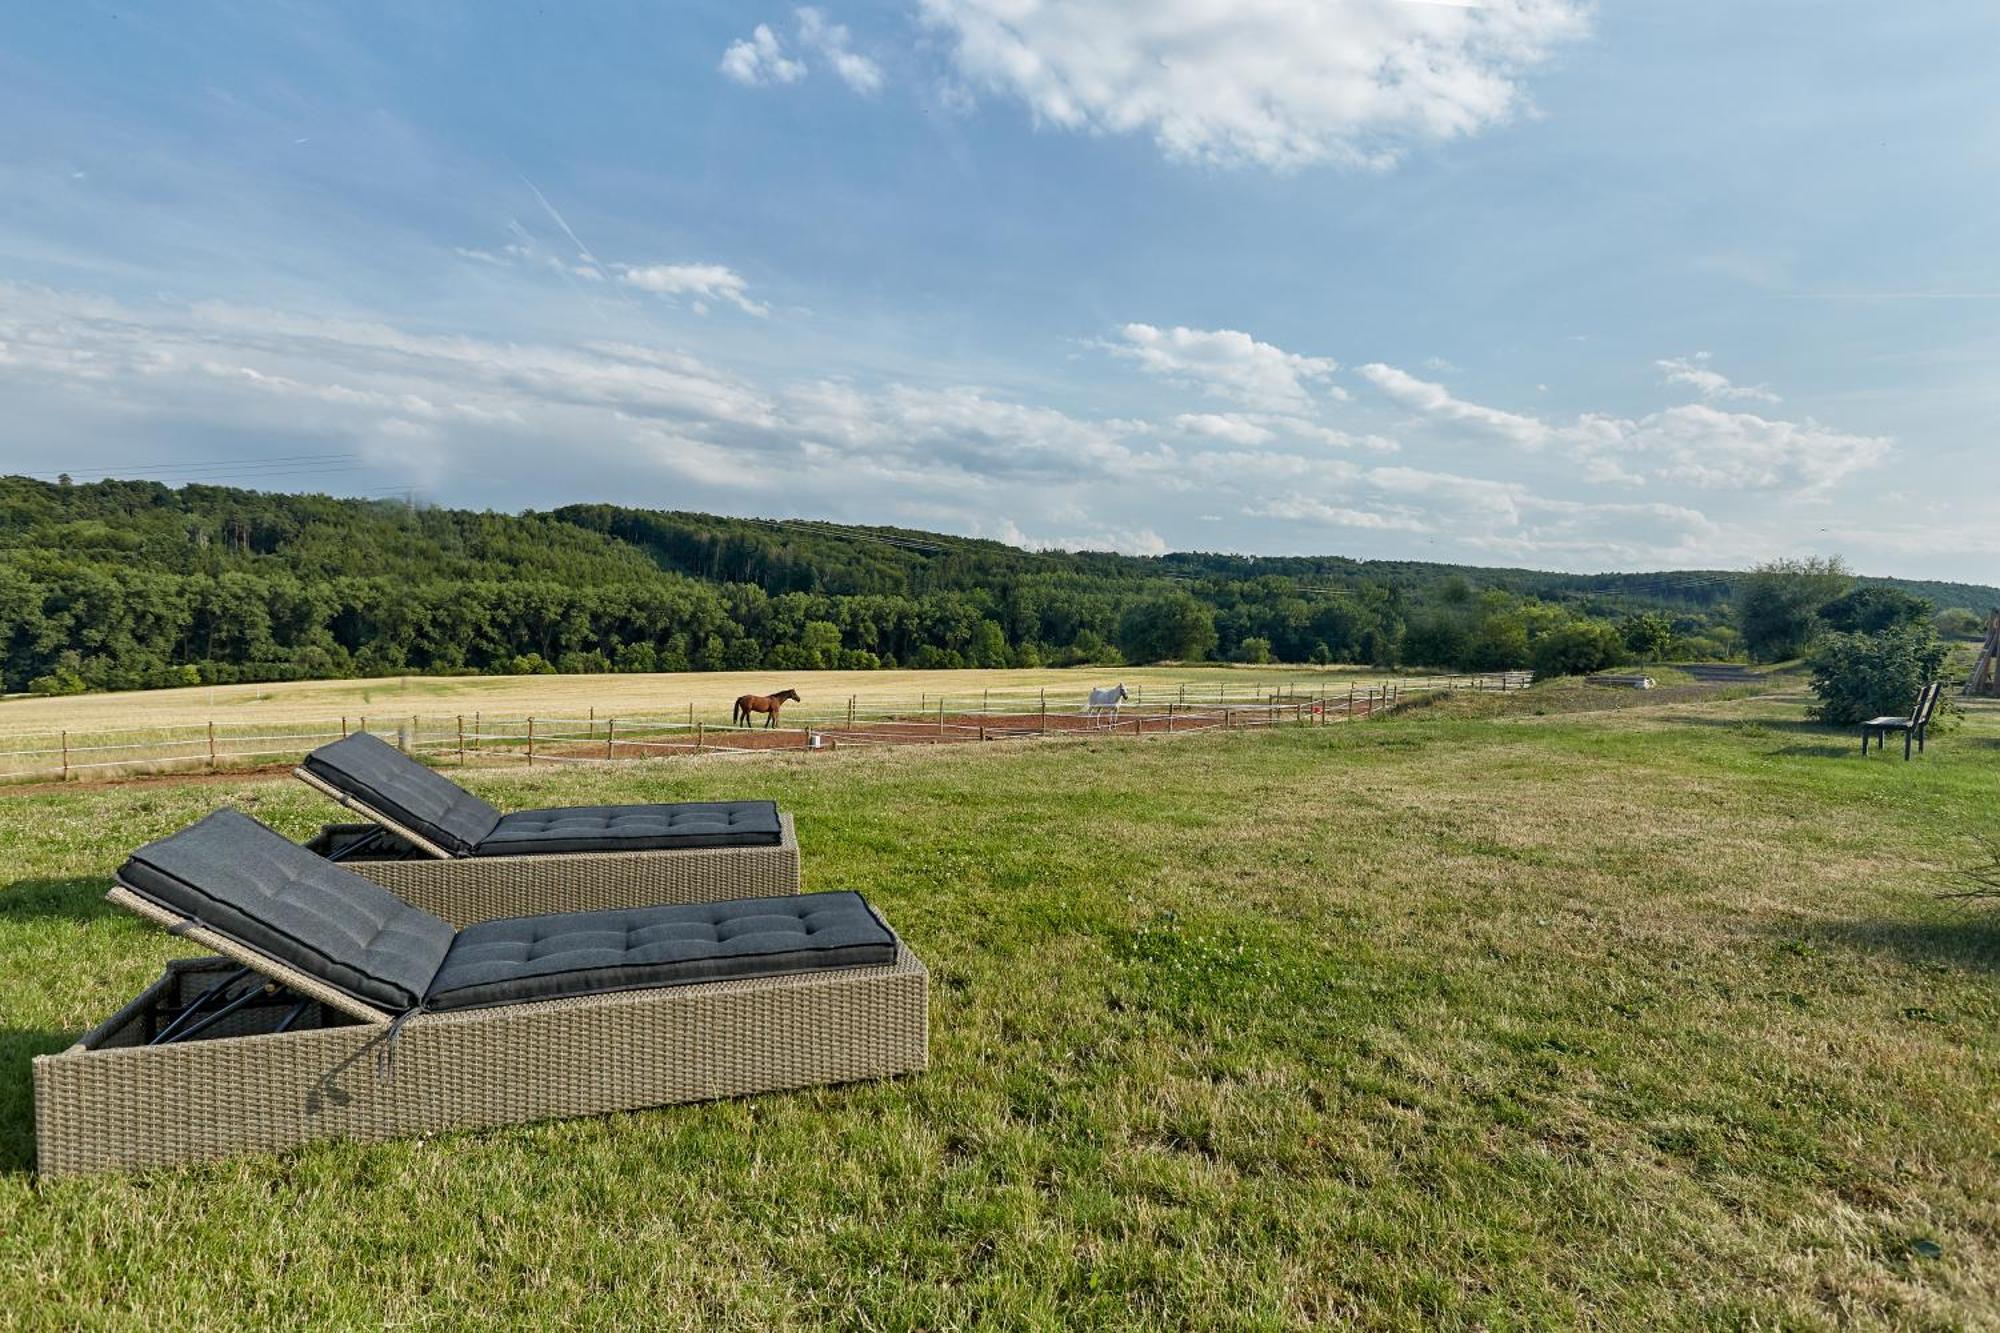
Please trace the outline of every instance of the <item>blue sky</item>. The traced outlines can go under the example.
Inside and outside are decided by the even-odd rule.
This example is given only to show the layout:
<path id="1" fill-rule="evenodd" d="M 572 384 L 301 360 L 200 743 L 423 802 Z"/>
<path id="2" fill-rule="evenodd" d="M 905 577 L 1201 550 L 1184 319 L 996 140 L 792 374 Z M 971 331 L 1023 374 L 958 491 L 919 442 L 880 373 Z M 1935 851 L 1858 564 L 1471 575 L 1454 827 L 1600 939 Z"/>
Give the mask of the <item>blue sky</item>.
<path id="1" fill-rule="evenodd" d="M 518 509 L 584 501 L 903 524 L 1042 545 L 1344 554 L 1581 569 L 1743 565 L 1778 554 L 1843 553 L 1863 571 L 1991 581 L 2000 547 L 1997 219 L 2000 208 L 2000 12 L 1987 2 L 1574 4 L 1573 0 L 914 0 L 829 4 L 247 4 L 8 6 L 0 27 L 0 467 L 33 473 L 150 475 Z"/>

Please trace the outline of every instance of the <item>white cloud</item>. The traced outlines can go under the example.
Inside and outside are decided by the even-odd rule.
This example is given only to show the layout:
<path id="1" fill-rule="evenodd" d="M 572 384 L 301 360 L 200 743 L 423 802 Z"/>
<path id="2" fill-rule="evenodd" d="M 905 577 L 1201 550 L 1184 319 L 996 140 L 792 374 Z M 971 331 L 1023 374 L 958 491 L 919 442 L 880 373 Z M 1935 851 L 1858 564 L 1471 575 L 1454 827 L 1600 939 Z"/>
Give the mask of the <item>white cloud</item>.
<path id="1" fill-rule="evenodd" d="M 1549 430 L 1557 482 L 1529 481 L 1507 449 L 1489 454 L 1496 476 L 1464 475 L 1416 435 L 1405 443 L 1418 458 L 1390 465 L 1365 453 L 1368 440 L 1289 414 L 1219 411 L 1140 419 L 1083 415 L 971 385 L 744 377 L 682 351 L 609 339 L 557 346 L 425 333 L 381 323 L 221 305 L 145 307 L 0 283 L 0 391 L 19 439 L 9 466 L 51 472 L 69 465 L 70 452 L 35 441 L 89 439 L 98 458 L 140 460 L 125 472 L 145 476 L 148 459 L 216 458 L 219 441 L 241 441 L 244 457 L 347 449 L 367 463 L 330 483 L 351 492 L 409 483 L 438 487 L 450 501 L 511 507 L 593 501 L 732 511 L 752 504 L 852 521 L 891 521 L 977 534 L 1009 522 L 1011 538 L 1040 545 L 1150 551 L 1198 540 L 1244 546 L 1599 568 L 1728 563 L 1807 546 L 1826 517 L 1813 498 L 1886 452 L 1890 442 L 1691 403 L 1636 419 L 1587 416 Z M 1572 462 L 1626 468 L 1647 490 L 1609 503 L 1576 497 Z M 1915 539 L 1893 523 L 1875 549 L 1904 560 Z"/>
<path id="2" fill-rule="evenodd" d="M 1133 361 L 1146 373 L 1271 412 L 1294 413 L 1310 407 L 1313 389 L 1339 369 L 1337 361 L 1291 353 L 1239 331 L 1195 329 L 1179 326 L 1164 330 L 1144 323 L 1128 323 L 1119 330 L 1124 342 L 1107 344 L 1114 355 Z M 1330 396 L 1341 396 L 1329 388 Z"/>
<path id="3" fill-rule="evenodd" d="M 1449 393 L 1442 385 L 1419 379 L 1398 368 L 1380 363 L 1371 363 L 1359 367 L 1359 373 L 1397 402 L 1427 414 L 1474 424 L 1529 449 L 1540 448 L 1552 438 L 1553 432 L 1546 424 L 1536 419 L 1460 400 Z"/>
<path id="4" fill-rule="evenodd" d="M 1256 445 L 1268 442 L 1276 437 L 1272 430 L 1241 414 L 1204 414 L 1183 414 L 1174 418 L 1174 426 L 1182 433 L 1207 437 L 1239 445 Z"/>
<path id="5" fill-rule="evenodd" d="M 1666 503 L 1595 503 L 1539 496 L 1524 485 L 1422 469 L 1380 467 L 1355 470 L 1330 489 L 1332 495 L 1284 495 L 1245 508 L 1253 516 L 1331 528 L 1403 533 L 1441 539 L 1494 559 L 1556 561 L 1574 567 L 1652 567 L 1734 556 L 1722 529 L 1700 510 Z"/>
<path id="6" fill-rule="evenodd" d="M 1665 374 L 1665 382 L 1670 385 L 1686 385 L 1693 388 L 1707 400 L 1731 400 L 1758 401 L 1775 404 L 1783 401 L 1765 385 L 1744 386 L 1737 385 L 1709 365 L 1710 353 L 1703 351 L 1690 357 L 1659 360 L 1656 364 Z"/>
<path id="7" fill-rule="evenodd" d="M 995 535 L 997 540 L 1029 550 L 1110 551 L 1124 554 L 1152 556 L 1165 554 L 1170 548 L 1159 534 L 1149 529 L 1107 531 L 1078 536 L 1044 536 L 1027 533 L 1012 518 L 1003 521 Z"/>
<path id="8" fill-rule="evenodd" d="M 798 57 L 788 53 L 782 40 L 768 24 L 758 24 L 749 38 L 733 42 L 726 50 L 718 68 L 726 76 L 749 88 L 800 83 L 809 71 L 803 52 L 811 51 L 824 61 L 853 92 L 871 96 L 884 86 L 885 75 L 878 62 L 852 49 L 849 29 L 830 20 L 820 8 L 808 6 L 794 10 L 796 40 L 803 49 Z"/>
<path id="9" fill-rule="evenodd" d="M 754 87 L 793 84 L 804 78 L 807 72 L 804 63 L 786 54 L 780 40 L 768 25 L 759 23 L 750 37 L 733 43 L 726 49 L 719 65 L 720 73 L 745 86 Z"/>
<path id="10" fill-rule="evenodd" d="M 1309 497 L 1286 496 L 1248 507 L 1244 511 L 1251 516 L 1313 523 L 1318 525 L 1380 531 L 1396 531 L 1423 533 L 1433 531 L 1433 526 L 1411 515 L 1352 508 Z"/>
<path id="11" fill-rule="evenodd" d="M 1553 445 L 1563 447 L 1582 467 L 1585 481 L 1631 485 L 1674 480 L 1703 489 L 1784 490 L 1815 495 L 1854 473 L 1883 462 L 1894 448 L 1893 439 L 1842 432 L 1812 420 L 1788 421 L 1692 403 L 1631 419 L 1589 412 L 1564 425 L 1459 399 L 1442 386 L 1416 378 L 1392 366 L 1377 363 L 1361 367 L 1362 375 L 1399 403 L 1440 420 L 1470 424 L 1532 451 Z"/>
<path id="12" fill-rule="evenodd" d="M 845 26 L 830 22 L 818 8 L 802 7 L 795 12 L 800 42 L 818 50 L 850 89 L 865 96 L 878 92 L 884 83 L 883 71 L 875 61 L 850 49 L 850 33 Z"/>
<path id="13" fill-rule="evenodd" d="M 1586 32 L 1589 7 L 1580 0 L 1495 0 L 1463 5 L 1409 3 L 1402 0 L 1155 0 L 919 0 L 922 20 L 949 40 L 956 71 L 969 86 L 1024 102 L 1038 123 L 1076 132 L 1149 133 L 1173 159 L 1290 168 L 1322 163 L 1379 167 L 1393 163 L 1406 145 L 1468 136 L 1511 117 L 1523 104 L 1522 78 L 1564 42 Z"/>
<path id="14" fill-rule="evenodd" d="M 747 281 L 729 267 L 717 264 L 654 264 L 642 266 L 621 266 L 620 280 L 625 284 L 650 293 L 694 298 L 697 313 L 705 313 L 704 301 L 711 300 L 725 301 L 754 316 L 765 317 L 770 308 L 749 298 Z"/>
<path id="15" fill-rule="evenodd" d="M 1774 420 L 1750 413 L 1722 411 L 1704 404 L 1689 404 L 1628 423 L 1616 446 L 1634 457 L 1652 462 L 1654 476 L 1687 482 L 1703 489 L 1793 489 L 1816 493 L 1857 472 L 1885 461 L 1894 446 L 1890 438 L 1854 435 L 1824 427 L 1809 418 L 1802 422 Z"/>

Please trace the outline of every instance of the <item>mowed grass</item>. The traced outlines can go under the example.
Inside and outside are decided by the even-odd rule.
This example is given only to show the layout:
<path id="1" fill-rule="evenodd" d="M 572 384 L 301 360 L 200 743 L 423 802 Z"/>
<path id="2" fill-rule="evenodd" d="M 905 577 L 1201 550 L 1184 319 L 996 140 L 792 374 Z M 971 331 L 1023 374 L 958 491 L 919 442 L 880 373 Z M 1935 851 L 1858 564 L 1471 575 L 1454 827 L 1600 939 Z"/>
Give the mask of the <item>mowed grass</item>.
<path id="1" fill-rule="evenodd" d="M 1506 707 L 1480 699 L 1362 724 L 1161 739 L 1048 743 L 543 773 L 475 772 L 469 780 L 502 805 L 768 794 L 798 813 L 809 888 L 857 887 L 875 901 L 933 969 L 933 1068 L 901 1081 L 100 1179 L 34 1181 L 26 1060 L 109 1013 L 186 947 L 100 902 L 123 851 L 227 800 L 299 836 L 333 813 L 300 785 L 270 780 L 1 796 L 0 1305 L 4 1320 L 39 1326 L 1012 1327 L 1994 1326 L 2000 1300 L 2000 906 L 1941 901 L 1995 827 L 2000 715 L 1981 712 L 1909 765 L 1800 722 L 1796 700 L 1669 703 L 1534 716 L 1534 693 Z"/>

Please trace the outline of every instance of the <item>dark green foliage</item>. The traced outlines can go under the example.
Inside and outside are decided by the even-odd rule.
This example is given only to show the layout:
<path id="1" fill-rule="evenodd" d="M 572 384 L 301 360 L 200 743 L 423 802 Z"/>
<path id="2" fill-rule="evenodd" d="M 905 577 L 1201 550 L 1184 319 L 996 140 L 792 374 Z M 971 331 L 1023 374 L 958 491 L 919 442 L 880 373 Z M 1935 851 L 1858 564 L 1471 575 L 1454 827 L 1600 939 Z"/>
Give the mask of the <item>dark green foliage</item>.
<path id="1" fill-rule="evenodd" d="M 1821 627 L 1819 609 L 1844 595 L 1855 581 L 1838 557 L 1829 559 L 1777 560 L 1758 566 L 1744 579 L 1735 610 L 1745 649 L 1755 659 L 1769 661 L 1789 659 L 1803 653 Z"/>
<path id="2" fill-rule="evenodd" d="M 1672 619 L 1658 611 L 1627 616 L 1620 624 L 1619 630 L 1627 649 L 1642 661 L 1656 661 L 1665 656 L 1674 642 L 1675 628 Z"/>
<path id="3" fill-rule="evenodd" d="M 1625 654 L 1625 644 L 1616 628 L 1603 622 L 1575 621 L 1546 633 L 1535 645 L 1533 656 L 1534 669 L 1537 679 L 1586 674 L 1604 670 L 1621 662 Z"/>
<path id="4" fill-rule="evenodd" d="M 1853 589 L 1823 605 L 1818 612 L 1819 621 L 1828 629 L 1846 633 L 1875 634 L 1897 625 L 1922 623 L 1930 619 L 1935 607 L 1927 600 L 1894 587 L 1864 585 Z"/>
<path id="5" fill-rule="evenodd" d="M 1067 665 L 1199 656 L 1481 671 L 1526 665 L 1543 635 L 1574 619 L 1606 620 L 1651 611 L 1672 615 L 1679 651 L 1725 652 L 1730 576 L 1698 573 L 1582 576 L 1331 557 L 1267 558 L 1190 552 L 1146 559 L 1101 553 L 1029 552 L 1001 544 L 904 530 L 582 506 L 516 515 L 408 507 L 403 504 L 116 481 L 67 486 L 0 477 L 0 686 L 8 690 L 143 687 L 357 675 Z M 1994 589 L 1912 584 L 1910 589 L 1958 606 L 2000 601 Z"/>
<path id="6" fill-rule="evenodd" d="M 1947 650 L 1927 624 L 1897 624 L 1877 634 L 1826 633 L 1816 643 L 1808 661 L 1812 671 L 1811 688 L 1819 700 L 1811 714 L 1824 722 L 1849 725 L 1879 716 L 1908 715 L 1921 689 L 1939 676 Z"/>
<path id="7" fill-rule="evenodd" d="M 1140 663 L 1168 660 L 1197 661 L 1207 656 L 1217 642 L 1215 619 L 1211 610 L 1187 593 L 1179 590 L 1141 600 L 1126 610 L 1119 623 L 1118 646 L 1128 661 Z"/>

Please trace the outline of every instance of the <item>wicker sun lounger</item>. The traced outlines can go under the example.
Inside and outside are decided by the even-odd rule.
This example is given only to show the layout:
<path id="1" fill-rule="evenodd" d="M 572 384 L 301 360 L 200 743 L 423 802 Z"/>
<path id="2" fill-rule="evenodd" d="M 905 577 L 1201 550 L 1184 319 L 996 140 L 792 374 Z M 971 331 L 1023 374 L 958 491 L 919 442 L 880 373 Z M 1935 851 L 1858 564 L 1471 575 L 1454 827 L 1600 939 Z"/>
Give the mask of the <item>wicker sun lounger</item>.
<path id="1" fill-rule="evenodd" d="M 667 902 L 696 902 L 794 895 L 800 891 L 799 852 L 794 823 L 769 800 L 576 807 L 502 813 L 464 788 L 371 734 L 356 733 L 312 752 L 294 774 L 305 783 L 368 819 L 373 825 L 330 825 L 311 843 L 315 850 L 459 926 L 480 918 L 463 914 L 467 906 L 487 914 L 592 910 Z"/>
<path id="2" fill-rule="evenodd" d="M 132 854 L 109 897 L 222 956 L 173 962 L 163 978 L 68 1050 L 33 1061 L 38 1169 L 48 1175 L 159 1166 L 341 1138 L 361 1141 L 657 1106 L 910 1073 L 927 1067 L 928 977 L 922 964 L 857 894 L 835 894 L 484 920 L 461 930 L 233 811 L 224 811 Z"/>

